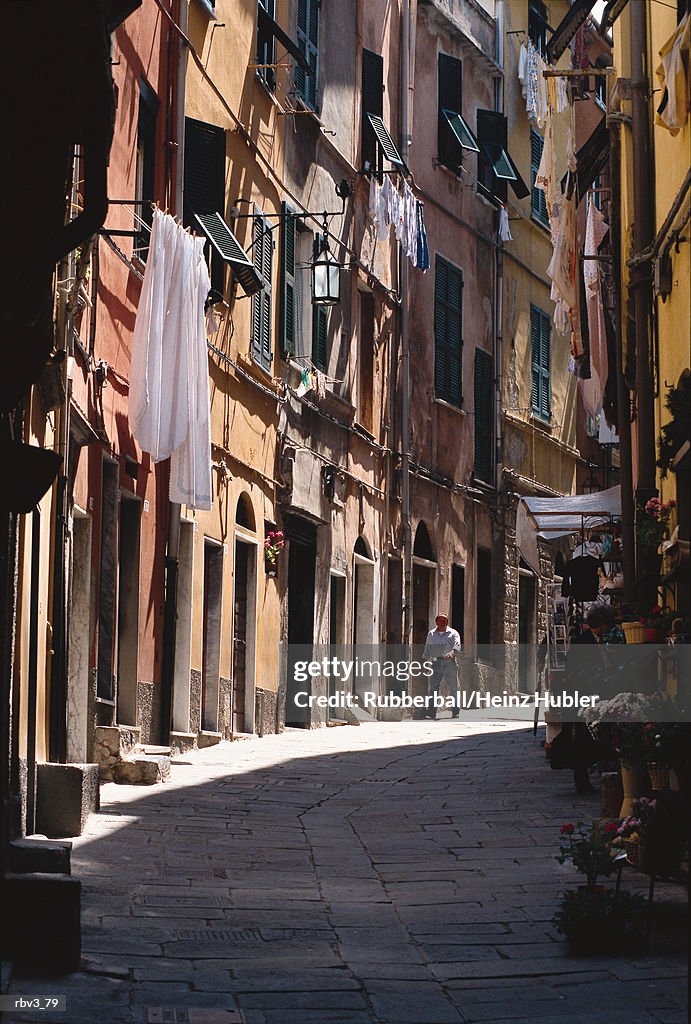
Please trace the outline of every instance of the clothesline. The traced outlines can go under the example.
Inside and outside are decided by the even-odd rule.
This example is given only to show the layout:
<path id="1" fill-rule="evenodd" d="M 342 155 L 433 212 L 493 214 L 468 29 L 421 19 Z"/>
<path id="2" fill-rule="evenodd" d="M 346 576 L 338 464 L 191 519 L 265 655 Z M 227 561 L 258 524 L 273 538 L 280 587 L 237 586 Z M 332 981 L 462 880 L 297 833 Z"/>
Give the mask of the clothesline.
<path id="1" fill-rule="evenodd" d="M 386 241 L 389 236 L 389 228 L 393 227 L 396 239 L 402 246 L 406 255 L 414 266 L 423 271 L 429 269 L 430 263 L 427 236 L 424 222 L 423 205 L 417 198 L 402 174 L 403 184 L 402 193 L 392 184 L 391 175 L 385 175 L 383 183 L 379 185 L 376 176 L 372 175 L 370 181 L 369 206 L 369 217 L 376 230 L 377 241 Z"/>

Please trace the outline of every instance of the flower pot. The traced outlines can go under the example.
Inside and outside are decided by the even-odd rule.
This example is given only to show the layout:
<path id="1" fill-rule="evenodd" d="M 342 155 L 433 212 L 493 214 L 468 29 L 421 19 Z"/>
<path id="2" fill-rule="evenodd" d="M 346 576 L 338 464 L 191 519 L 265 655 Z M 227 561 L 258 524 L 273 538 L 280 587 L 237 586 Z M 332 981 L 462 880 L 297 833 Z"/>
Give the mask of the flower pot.
<path id="1" fill-rule="evenodd" d="M 652 789 L 657 792 L 665 791 L 669 791 L 670 787 L 670 770 L 668 766 L 656 763 L 648 763 L 646 766 Z"/>
<path id="2" fill-rule="evenodd" d="M 644 626 L 639 622 L 623 622 L 622 627 L 626 640 L 627 644 L 638 643 L 642 643 L 644 639 Z"/>
<path id="3" fill-rule="evenodd" d="M 601 777 L 600 798 L 600 809 L 602 818 L 610 819 L 619 817 L 619 812 L 623 798 L 623 790 L 620 776 L 618 772 L 604 772 Z"/>
<path id="4" fill-rule="evenodd" d="M 662 631 L 656 628 L 646 627 L 644 630 L 644 643 L 662 643 L 664 639 L 664 635 Z"/>
<path id="5" fill-rule="evenodd" d="M 633 804 L 634 800 L 645 794 L 646 787 L 642 779 L 642 773 L 639 767 L 634 767 L 621 765 L 621 775 L 624 798 L 619 813 L 619 818 L 624 818 L 633 814 Z"/>
<path id="6" fill-rule="evenodd" d="M 637 868 L 641 866 L 642 858 L 641 847 L 641 843 L 639 839 L 627 838 L 623 838 L 623 847 L 626 853 L 628 863 Z"/>

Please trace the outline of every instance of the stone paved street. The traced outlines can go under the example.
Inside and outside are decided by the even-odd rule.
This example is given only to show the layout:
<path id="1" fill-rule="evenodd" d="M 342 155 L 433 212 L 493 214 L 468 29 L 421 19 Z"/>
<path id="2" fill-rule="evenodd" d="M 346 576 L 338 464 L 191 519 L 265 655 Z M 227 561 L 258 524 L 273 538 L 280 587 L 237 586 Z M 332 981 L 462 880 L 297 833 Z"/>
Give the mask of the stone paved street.
<path id="1" fill-rule="evenodd" d="M 571 959 L 550 923 L 560 891 L 577 883 L 572 867 L 556 863 L 559 824 L 597 816 L 598 798 L 575 796 L 569 773 L 548 771 L 540 739 L 515 724 L 460 724 L 447 720 L 298 731 L 221 746 L 180 756 L 170 783 L 153 788 L 105 785 L 101 814 L 92 816 L 88 833 L 74 843 L 72 872 L 83 879 L 83 972 L 60 980 L 14 978 L 12 993 L 66 993 L 69 1012 L 59 1015 L 7 1014 L 8 1023 L 50 1019 L 67 1024 L 190 1020 L 216 1024 L 454 1024 L 473 1021 L 555 1024 L 682 1024 L 686 1019 L 686 955 L 657 929 L 648 957 Z M 660 883 L 655 917 L 684 929 L 685 890 Z M 643 889 L 647 880 L 632 873 L 625 880 Z M 219 1012 L 184 1015 L 184 1008 Z"/>

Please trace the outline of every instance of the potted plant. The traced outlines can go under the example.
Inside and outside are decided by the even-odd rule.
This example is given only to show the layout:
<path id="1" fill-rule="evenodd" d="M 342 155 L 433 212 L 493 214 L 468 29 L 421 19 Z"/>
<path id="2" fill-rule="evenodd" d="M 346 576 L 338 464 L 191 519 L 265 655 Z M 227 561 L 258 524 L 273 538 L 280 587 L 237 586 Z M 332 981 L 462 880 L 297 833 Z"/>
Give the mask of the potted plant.
<path id="1" fill-rule="evenodd" d="M 659 549 L 661 543 L 669 534 L 669 529 L 672 513 L 676 506 L 676 502 L 671 500 L 663 504 L 658 497 L 653 497 L 643 506 L 638 507 L 636 513 L 635 531 L 637 544 L 645 572 L 650 575 L 659 575 L 661 560 Z"/>
<path id="2" fill-rule="evenodd" d="M 684 851 L 688 825 L 688 816 L 682 800 L 677 793 L 660 793 L 651 799 L 643 797 L 633 802 L 633 815 L 621 822 L 614 843 L 625 847 L 632 863 L 648 874 L 673 875 L 678 871 Z M 638 848 L 633 850 L 634 842 Z"/>
<path id="3" fill-rule="evenodd" d="M 611 847 L 612 838 L 616 833 L 617 826 L 613 823 L 606 824 L 598 835 L 584 829 L 581 822 L 562 826 L 560 830 L 560 851 L 556 859 L 561 863 L 571 861 L 579 872 L 586 876 L 587 884 L 565 892 L 553 921 L 558 931 L 567 937 L 572 955 L 589 955 L 618 952 L 635 952 L 641 948 L 645 931 L 646 905 L 642 898 L 597 884 L 598 877 L 609 877 L 617 869 Z"/>
<path id="4" fill-rule="evenodd" d="M 267 576 L 276 577 L 278 573 L 278 561 L 280 553 L 284 547 L 284 535 L 282 531 L 270 531 L 266 536 L 264 543 L 264 549 L 265 571 Z"/>

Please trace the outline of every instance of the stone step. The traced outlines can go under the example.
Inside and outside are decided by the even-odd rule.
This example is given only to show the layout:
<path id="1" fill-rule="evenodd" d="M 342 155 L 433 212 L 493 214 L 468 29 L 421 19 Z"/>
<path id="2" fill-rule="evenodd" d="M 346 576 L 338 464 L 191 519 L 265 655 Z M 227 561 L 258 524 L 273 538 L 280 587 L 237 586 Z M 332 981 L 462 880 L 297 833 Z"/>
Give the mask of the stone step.
<path id="1" fill-rule="evenodd" d="M 167 781 L 170 776 L 170 757 L 158 755 L 146 755 L 142 756 L 130 755 L 118 762 L 114 769 L 114 781 L 119 784 L 140 785 L 150 785 Z"/>
<path id="2" fill-rule="evenodd" d="M 221 733 L 204 730 L 199 730 L 197 744 L 200 749 L 215 745 L 221 742 L 223 738 Z"/>
<path id="3" fill-rule="evenodd" d="M 139 744 L 135 747 L 134 754 L 137 756 L 141 755 L 152 756 L 169 756 L 172 754 L 172 750 L 171 746 L 160 746 L 148 744 Z"/>

